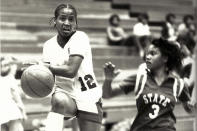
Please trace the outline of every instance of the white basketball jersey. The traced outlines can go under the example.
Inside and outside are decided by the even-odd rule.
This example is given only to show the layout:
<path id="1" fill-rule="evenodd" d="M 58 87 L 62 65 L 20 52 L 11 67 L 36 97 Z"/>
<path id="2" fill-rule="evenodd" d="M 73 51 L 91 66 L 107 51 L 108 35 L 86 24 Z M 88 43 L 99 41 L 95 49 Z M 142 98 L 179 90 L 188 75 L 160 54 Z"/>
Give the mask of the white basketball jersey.
<path id="1" fill-rule="evenodd" d="M 43 58 L 45 62 L 49 62 L 53 65 L 63 65 L 67 63 L 70 55 L 79 55 L 83 57 L 83 60 L 79 68 L 77 75 L 72 79 L 59 76 L 56 76 L 56 85 L 60 87 L 66 91 L 72 98 L 85 101 L 90 101 L 91 98 L 93 102 L 94 101 L 98 101 L 98 98 L 101 98 L 102 94 L 102 92 L 101 87 L 99 87 L 94 74 L 93 69 L 92 58 L 92 54 L 88 36 L 83 32 L 81 31 L 76 31 L 65 45 L 64 48 L 60 47 L 58 43 L 57 42 L 57 36 L 55 36 L 47 41 L 44 45 L 43 50 Z"/>

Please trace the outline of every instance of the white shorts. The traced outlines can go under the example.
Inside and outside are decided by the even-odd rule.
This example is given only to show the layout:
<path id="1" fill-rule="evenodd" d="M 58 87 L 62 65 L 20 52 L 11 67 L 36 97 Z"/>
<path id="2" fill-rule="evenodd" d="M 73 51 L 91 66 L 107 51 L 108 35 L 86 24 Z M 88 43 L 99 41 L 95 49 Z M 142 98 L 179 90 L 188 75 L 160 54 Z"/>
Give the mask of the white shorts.
<path id="1" fill-rule="evenodd" d="M 20 110 L 14 101 L 8 101 L 10 102 L 2 103 L 4 105 L 1 105 L 0 112 L 0 124 L 3 124 L 8 122 L 12 120 L 22 119 L 23 117 L 23 116 Z"/>

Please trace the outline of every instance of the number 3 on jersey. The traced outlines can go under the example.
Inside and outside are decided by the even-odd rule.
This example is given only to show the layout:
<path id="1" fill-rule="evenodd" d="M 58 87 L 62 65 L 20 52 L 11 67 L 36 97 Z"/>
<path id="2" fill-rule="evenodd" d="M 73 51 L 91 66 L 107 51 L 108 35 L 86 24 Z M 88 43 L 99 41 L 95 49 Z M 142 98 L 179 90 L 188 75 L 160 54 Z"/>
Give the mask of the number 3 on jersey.
<path id="1" fill-rule="evenodd" d="M 89 74 L 87 75 L 85 75 L 84 78 L 85 82 L 87 86 L 87 87 L 86 87 L 82 78 L 83 77 L 79 77 L 79 80 L 81 85 L 81 89 L 82 91 L 86 91 L 88 87 L 89 89 L 91 89 L 96 87 L 96 83 L 94 81 L 93 77 Z"/>
<path id="2" fill-rule="evenodd" d="M 154 104 L 153 103 L 152 108 L 154 112 L 153 113 L 149 113 L 149 117 L 152 119 L 156 118 L 158 116 L 160 108 L 159 105 Z"/>

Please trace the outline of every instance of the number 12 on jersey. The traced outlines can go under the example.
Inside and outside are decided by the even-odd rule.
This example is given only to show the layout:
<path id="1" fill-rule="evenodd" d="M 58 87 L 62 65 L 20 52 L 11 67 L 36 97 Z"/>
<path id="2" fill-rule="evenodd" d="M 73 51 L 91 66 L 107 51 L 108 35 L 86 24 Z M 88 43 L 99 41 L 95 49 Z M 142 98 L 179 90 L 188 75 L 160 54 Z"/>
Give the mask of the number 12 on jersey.
<path id="1" fill-rule="evenodd" d="M 78 79 L 81 85 L 81 89 L 82 91 L 86 91 L 88 88 L 91 89 L 96 87 L 97 86 L 96 83 L 95 83 L 93 78 L 92 75 L 88 74 L 89 75 L 85 75 L 84 78 L 85 81 L 83 81 L 82 77 L 79 77 Z M 86 82 L 86 86 L 85 84 Z"/>

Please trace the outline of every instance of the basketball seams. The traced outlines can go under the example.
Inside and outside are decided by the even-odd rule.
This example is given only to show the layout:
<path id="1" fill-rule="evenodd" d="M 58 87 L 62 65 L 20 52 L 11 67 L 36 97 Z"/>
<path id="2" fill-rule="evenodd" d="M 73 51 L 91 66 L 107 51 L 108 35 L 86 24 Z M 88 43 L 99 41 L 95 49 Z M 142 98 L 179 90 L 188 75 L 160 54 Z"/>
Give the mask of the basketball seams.
<path id="1" fill-rule="evenodd" d="M 47 72 L 50 71 L 49 69 L 48 71 L 42 70 L 41 69 L 34 69 L 35 70 L 41 71 L 53 76 L 53 74 L 51 72 Z M 54 81 L 54 79 L 52 79 L 52 81 Z M 51 79 L 50 80 L 51 80 Z"/>
<path id="2" fill-rule="evenodd" d="M 24 77 L 27 84 L 30 90 L 36 94 L 37 96 L 42 97 L 42 96 L 35 91 L 33 89 L 29 83 L 29 82 L 26 77 L 26 73 L 28 72 L 24 72 Z"/>
<path id="3" fill-rule="evenodd" d="M 37 80 L 45 86 L 50 90 L 52 91 L 50 87 L 46 84 L 38 79 L 38 78 L 31 74 L 28 74 L 31 76 L 35 79 Z"/>

